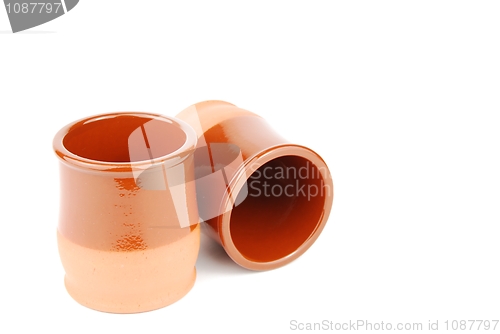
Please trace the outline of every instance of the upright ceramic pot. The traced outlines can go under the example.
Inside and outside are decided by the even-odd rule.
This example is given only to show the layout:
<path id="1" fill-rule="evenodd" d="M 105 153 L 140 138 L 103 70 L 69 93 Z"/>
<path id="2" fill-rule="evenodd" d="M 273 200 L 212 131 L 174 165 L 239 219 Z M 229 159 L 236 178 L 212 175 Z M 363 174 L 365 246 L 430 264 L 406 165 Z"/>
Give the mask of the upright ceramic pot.
<path id="1" fill-rule="evenodd" d="M 303 254 L 316 240 L 325 226 L 331 209 L 333 197 L 333 185 L 329 169 L 321 157 L 309 148 L 291 143 L 274 131 L 262 117 L 223 101 L 207 101 L 191 106 L 176 116 L 188 123 L 197 131 L 198 143 L 195 158 L 197 197 L 200 217 L 208 226 L 208 231 L 224 248 L 229 256 L 238 264 L 251 270 L 266 270 L 283 266 Z"/>
<path id="2" fill-rule="evenodd" d="M 78 302 L 93 309 L 110 312 L 123 313 L 141 312 L 159 308 L 172 303 L 184 296 L 193 286 L 195 279 L 195 262 L 198 254 L 200 232 L 194 184 L 187 180 L 192 180 L 194 171 L 193 150 L 196 145 L 196 134 L 190 126 L 182 121 L 155 114 L 126 112 L 94 116 L 70 124 L 61 129 L 54 138 L 53 146 L 60 162 L 60 180 L 61 190 L 60 217 L 57 233 L 60 256 L 66 273 L 65 284 L 68 292 Z"/>

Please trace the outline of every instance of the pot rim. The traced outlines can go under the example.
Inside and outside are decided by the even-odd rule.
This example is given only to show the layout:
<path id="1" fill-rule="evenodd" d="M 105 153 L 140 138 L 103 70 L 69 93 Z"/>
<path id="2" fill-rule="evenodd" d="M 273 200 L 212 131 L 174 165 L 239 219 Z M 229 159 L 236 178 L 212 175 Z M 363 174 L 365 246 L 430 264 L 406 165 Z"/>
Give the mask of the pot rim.
<path id="1" fill-rule="evenodd" d="M 299 257 L 309 249 L 319 236 L 326 224 L 331 211 L 334 193 L 333 182 L 329 169 L 324 160 L 314 151 L 304 146 L 293 144 L 286 144 L 271 147 L 264 151 L 258 153 L 248 159 L 235 174 L 228 187 L 231 191 L 226 192 L 221 203 L 221 212 L 223 212 L 218 221 L 218 233 L 223 247 L 232 260 L 241 266 L 248 269 L 257 271 L 275 269 L 283 266 L 291 262 Z M 249 178 L 257 169 L 270 161 L 285 156 L 297 156 L 306 159 L 316 166 L 320 172 L 324 182 L 324 187 L 330 187 L 331 192 L 326 192 L 323 206 L 323 210 L 313 231 L 295 251 L 283 257 L 276 260 L 265 262 L 254 261 L 247 258 L 238 250 L 232 239 L 230 226 L 232 209 L 232 202 L 231 197 L 235 198 Z"/>
<path id="2" fill-rule="evenodd" d="M 198 139 L 195 130 L 186 122 L 174 117 L 155 113 L 127 111 L 125 112 L 115 112 L 98 114 L 77 120 L 66 125 L 59 130 L 54 137 L 53 142 L 53 148 L 55 153 L 62 162 L 85 169 L 104 171 L 122 171 L 143 170 L 153 165 L 162 164 L 167 164 L 171 166 L 177 165 L 183 161 L 195 151 Z M 152 159 L 128 162 L 114 162 L 104 161 L 86 158 L 76 154 L 67 149 L 63 142 L 65 137 L 70 131 L 72 127 L 79 123 L 84 123 L 97 120 L 116 117 L 118 116 L 131 116 L 146 117 L 166 122 L 171 124 L 183 131 L 186 136 L 185 141 L 182 146 L 174 151 L 162 156 Z"/>

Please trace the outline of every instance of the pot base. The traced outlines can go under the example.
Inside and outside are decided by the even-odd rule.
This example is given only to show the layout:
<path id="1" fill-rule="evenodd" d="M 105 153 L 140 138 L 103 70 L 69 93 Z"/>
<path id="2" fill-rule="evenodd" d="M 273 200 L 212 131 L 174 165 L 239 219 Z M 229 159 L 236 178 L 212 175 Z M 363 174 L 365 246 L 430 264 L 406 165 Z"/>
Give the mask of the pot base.
<path id="1" fill-rule="evenodd" d="M 114 313 L 138 313 L 158 309 L 176 302 L 188 293 L 193 286 L 196 278 L 195 264 L 200 244 L 200 228 L 198 224 L 195 229 L 186 236 L 170 244 L 150 249 L 126 252 L 105 251 L 87 248 L 74 243 L 65 237 L 58 230 L 57 234 L 59 249 L 63 266 L 66 272 L 65 285 L 68 292 L 78 303 L 95 310 Z"/>

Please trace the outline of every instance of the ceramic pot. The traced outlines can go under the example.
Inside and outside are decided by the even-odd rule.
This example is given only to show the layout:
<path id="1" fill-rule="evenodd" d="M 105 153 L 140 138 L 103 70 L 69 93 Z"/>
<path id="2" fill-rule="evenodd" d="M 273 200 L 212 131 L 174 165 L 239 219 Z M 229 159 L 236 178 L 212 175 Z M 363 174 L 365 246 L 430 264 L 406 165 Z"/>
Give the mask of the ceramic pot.
<path id="1" fill-rule="evenodd" d="M 196 278 L 195 265 L 199 249 L 200 232 L 194 184 L 187 180 L 192 180 L 194 171 L 193 154 L 197 139 L 194 130 L 182 121 L 156 114 L 125 112 L 94 116 L 67 125 L 56 134 L 52 145 L 60 161 L 60 182 L 61 188 L 60 217 L 57 232 L 59 251 L 65 273 L 65 285 L 70 295 L 81 304 L 96 310 L 118 313 L 131 313 L 152 310 L 171 304 L 185 295 L 192 287 Z"/>
<path id="2" fill-rule="evenodd" d="M 333 185 L 329 169 L 321 157 L 309 148 L 291 143 L 273 130 L 262 117 L 223 101 L 207 101 L 191 106 L 176 116 L 188 123 L 195 129 L 199 138 L 195 158 L 195 168 L 198 206 L 201 220 L 208 225 L 207 231 L 223 246 L 229 256 L 238 264 L 251 270 L 266 270 L 283 266 L 303 254 L 316 240 L 325 226 L 332 207 Z"/>

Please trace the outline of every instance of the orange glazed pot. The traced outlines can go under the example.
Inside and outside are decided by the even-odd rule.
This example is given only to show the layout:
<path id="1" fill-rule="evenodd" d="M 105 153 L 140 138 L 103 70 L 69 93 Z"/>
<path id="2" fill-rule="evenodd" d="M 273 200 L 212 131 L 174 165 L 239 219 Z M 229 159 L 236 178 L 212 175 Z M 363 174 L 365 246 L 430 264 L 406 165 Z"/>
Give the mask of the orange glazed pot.
<path id="1" fill-rule="evenodd" d="M 125 112 L 94 116 L 67 125 L 56 134 L 52 144 L 60 162 L 61 199 L 60 216 L 57 233 L 60 256 L 66 273 L 65 284 L 70 295 L 81 304 L 96 310 L 118 313 L 131 313 L 151 310 L 163 307 L 181 299 L 192 287 L 196 278 L 195 265 L 199 249 L 200 231 L 194 184 L 186 180 L 192 180 L 194 174 L 193 153 L 197 139 L 194 130 L 182 121 L 155 114 Z"/>
<path id="2" fill-rule="evenodd" d="M 195 169 L 198 207 L 201 219 L 210 226 L 208 231 L 224 248 L 229 256 L 238 264 L 251 270 L 268 270 L 283 266 L 303 254 L 316 240 L 325 226 L 332 207 L 333 195 L 333 185 L 329 169 L 321 157 L 309 148 L 291 143 L 275 132 L 262 117 L 223 101 L 207 101 L 193 105 L 176 116 L 191 125 L 198 134 L 198 143 L 195 155 Z"/>

